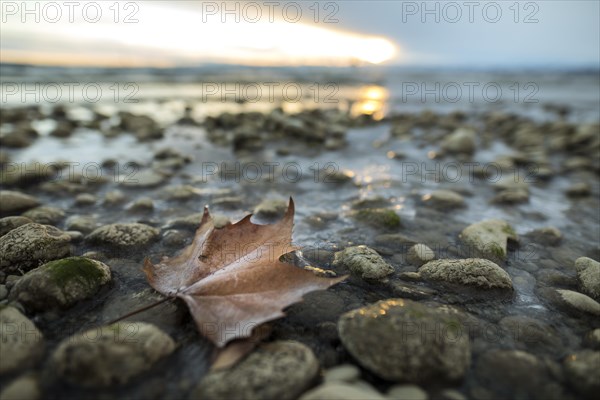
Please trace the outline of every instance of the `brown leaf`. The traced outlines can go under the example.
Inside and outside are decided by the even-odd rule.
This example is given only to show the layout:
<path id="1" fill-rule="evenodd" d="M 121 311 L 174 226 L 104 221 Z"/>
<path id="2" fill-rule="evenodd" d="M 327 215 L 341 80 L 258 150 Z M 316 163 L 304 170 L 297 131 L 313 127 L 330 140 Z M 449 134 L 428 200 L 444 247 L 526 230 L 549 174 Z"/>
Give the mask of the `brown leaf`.
<path id="1" fill-rule="evenodd" d="M 258 225 L 250 222 L 251 214 L 234 224 L 230 224 L 220 229 L 215 228 L 209 210 L 205 208 L 202 220 L 192 244 L 184 249 L 180 255 L 172 258 L 164 257 L 160 263 L 154 265 L 147 259 L 144 266 L 144 271 L 151 286 L 164 295 L 182 298 L 188 306 L 200 332 L 220 348 L 232 340 L 251 336 L 253 329 L 262 323 L 284 316 L 283 308 L 300 301 L 305 293 L 324 289 L 345 279 L 345 277 L 331 279 L 319 277 L 309 271 L 279 261 L 279 257 L 296 249 L 291 243 L 294 212 L 294 204 L 291 198 L 285 217 L 273 225 Z"/>
<path id="2" fill-rule="evenodd" d="M 266 323 L 254 329 L 251 336 L 247 338 L 235 340 L 229 343 L 223 348 L 216 352 L 215 357 L 210 369 L 213 370 L 225 369 L 231 367 L 253 350 L 259 343 L 262 340 L 270 335 L 272 328 L 270 324 Z"/>

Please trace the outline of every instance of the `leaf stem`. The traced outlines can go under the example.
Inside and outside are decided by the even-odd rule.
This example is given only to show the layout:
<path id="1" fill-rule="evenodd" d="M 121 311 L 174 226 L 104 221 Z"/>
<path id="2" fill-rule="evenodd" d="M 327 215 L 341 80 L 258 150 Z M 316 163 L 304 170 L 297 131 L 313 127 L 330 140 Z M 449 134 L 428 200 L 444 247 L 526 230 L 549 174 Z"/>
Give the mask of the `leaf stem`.
<path id="1" fill-rule="evenodd" d="M 175 297 L 165 297 L 165 298 L 138 309 L 131 312 L 107 323 L 107 325 L 111 325 L 127 318 L 155 307 L 168 301 L 171 301 L 175 299 Z"/>

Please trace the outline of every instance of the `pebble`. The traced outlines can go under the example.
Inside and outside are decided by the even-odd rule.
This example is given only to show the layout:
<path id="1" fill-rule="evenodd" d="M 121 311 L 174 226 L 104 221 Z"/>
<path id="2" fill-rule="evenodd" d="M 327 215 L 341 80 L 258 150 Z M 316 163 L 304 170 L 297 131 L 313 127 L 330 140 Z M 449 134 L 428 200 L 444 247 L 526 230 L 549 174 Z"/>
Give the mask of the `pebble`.
<path id="1" fill-rule="evenodd" d="M 294 400 L 307 389 L 315 379 L 319 370 L 318 361 L 310 349 L 301 343 L 293 341 L 277 341 L 262 345 L 239 363 L 228 369 L 213 371 L 206 375 L 198 385 L 195 396 L 204 400 L 223 399 L 234 399 L 241 400 L 252 399 L 275 400 Z"/>
<path id="2" fill-rule="evenodd" d="M 408 237 L 403 234 L 397 233 L 391 234 L 383 234 L 375 236 L 374 240 L 375 244 L 393 249 L 401 250 L 405 251 L 417 243 L 416 241 Z"/>
<path id="3" fill-rule="evenodd" d="M 529 200 L 529 191 L 521 189 L 506 189 L 508 190 L 503 190 L 498 193 L 491 199 L 491 203 L 502 204 L 516 204 L 527 203 Z"/>
<path id="4" fill-rule="evenodd" d="M 591 193 L 591 186 L 587 183 L 582 182 L 580 183 L 576 183 L 567 188 L 565 192 L 567 196 L 572 198 L 585 197 L 590 195 Z"/>
<path id="5" fill-rule="evenodd" d="M 35 161 L 23 164 L 19 164 L 19 168 L 10 168 L 3 170 L 3 172 L 0 176 L 0 184 L 5 185 L 25 186 L 29 184 L 37 183 L 45 181 L 49 179 L 56 178 L 57 174 L 57 169 L 47 164 L 43 164 Z M 31 204 L 30 199 L 26 199 L 19 196 L 22 199 Z M 23 194 L 19 192 L 12 192 L 21 195 Z M 19 203 L 16 207 L 22 207 Z"/>
<path id="6" fill-rule="evenodd" d="M 501 192 L 502 191 L 529 191 L 529 184 L 526 182 L 524 177 L 518 176 L 511 176 L 507 174 L 507 175 L 496 181 L 493 185 L 494 189 Z M 512 169 L 515 167 L 512 165 L 507 165 L 505 169 Z"/>
<path id="7" fill-rule="evenodd" d="M 379 229 L 387 230 L 391 230 L 399 228 L 401 224 L 400 216 L 393 210 L 380 208 L 365 209 L 354 211 L 350 215 L 358 221 Z"/>
<path id="8" fill-rule="evenodd" d="M 347 400 L 385 400 L 385 397 L 374 389 L 367 388 L 354 384 L 350 384 L 342 382 L 327 382 L 307 392 L 298 399 L 301 400 L 338 400 L 342 399 Z"/>
<path id="9" fill-rule="evenodd" d="M 104 199 L 104 204 L 111 206 L 117 205 L 122 203 L 126 201 L 126 197 L 124 193 L 118 190 L 113 190 L 115 191 L 110 191 L 105 194 Z"/>
<path id="10" fill-rule="evenodd" d="M 265 218 L 269 219 L 283 216 L 288 208 L 288 202 L 284 200 L 280 199 L 267 199 L 258 204 L 254 209 L 253 214 L 260 218 Z"/>
<path id="11" fill-rule="evenodd" d="M 170 201 L 182 201 L 189 200 L 195 197 L 199 197 L 199 189 L 196 188 L 190 185 L 177 185 L 175 186 L 171 186 L 164 189 L 161 191 L 163 197 Z"/>
<path id="12" fill-rule="evenodd" d="M 141 322 L 122 322 L 116 324 L 95 328 L 75 335 L 65 339 L 58 345 L 51 358 L 51 368 L 60 377 L 71 384 L 87 387 L 111 387 L 129 382 L 133 378 L 145 371 L 151 369 L 156 362 L 172 353 L 176 346 L 171 337 L 153 325 Z"/>
<path id="13" fill-rule="evenodd" d="M 374 197 L 369 197 L 353 201 L 351 207 L 356 210 L 360 209 L 371 208 L 384 208 L 390 206 L 391 203 L 389 199 L 381 196 L 372 196 Z"/>
<path id="14" fill-rule="evenodd" d="M 89 233 L 98 227 L 98 223 L 95 217 L 87 215 L 75 215 L 68 218 L 65 223 L 65 229 L 73 231 L 78 231 L 85 234 Z"/>
<path id="15" fill-rule="evenodd" d="M 42 396 L 38 381 L 33 376 L 23 376 L 18 378 L 6 385 L 0 394 L 0 400 L 37 400 L 42 398 Z"/>
<path id="16" fill-rule="evenodd" d="M 90 242 L 125 249 L 130 249 L 148 246 L 157 239 L 160 231 L 157 229 L 147 225 L 139 223 L 118 223 L 101 226 L 89 234 L 87 238 Z"/>
<path id="17" fill-rule="evenodd" d="M 561 242 L 562 238 L 562 234 L 558 228 L 552 227 L 545 227 L 536 229 L 526 234 L 531 237 L 534 242 L 545 245 L 552 246 L 556 246 Z"/>
<path id="18" fill-rule="evenodd" d="M 550 354 L 554 353 L 556 348 L 560 348 L 563 344 L 560 335 L 553 327 L 542 321 L 521 315 L 515 315 L 502 318 L 499 322 L 499 325 L 508 331 L 508 336 L 512 338 L 520 349 L 532 351 L 545 351 Z"/>
<path id="19" fill-rule="evenodd" d="M 4 300 L 8 295 L 8 290 L 6 286 L 7 285 L 0 284 L 0 300 Z"/>
<path id="20" fill-rule="evenodd" d="M 507 256 L 507 243 L 509 239 L 516 241 L 518 240 L 517 235 L 511 226 L 507 222 L 497 219 L 492 219 L 479 222 L 471 225 L 464 229 L 459 236 L 461 240 L 467 247 L 466 251 L 468 252 L 470 257 L 482 257 L 497 262 L 503 262 Z"/>
<path id="21" fill-rule="evenodd" d="M 0 190 L 0 215 L 4 216 L 19 213 L 30 209 L 39 205 L 39 200 L 32 196 L 16 191 Z"/>
<path id="22" fill-rule="evenodd" d="M 324 382 L 352 382 L 357 381 L 360 377 L 360 370 L 355 366 L 351 364 L 343 364 L 345 365 L 340 365 L 333 368 L 329 369 L 324 372 Z"/>
<path id="23" fill-rule="evenodd" d="M 41 207 L 36 207 L 25 212 L 22 216 L 30 219 L 34 222 L 45 225 L 56 225 L 65 218 L 65 212 L 59 208 L 47 206 L 39 206 Z"/>
<path id="24" fill-rule="evenodd" d="M 383 379 L 412 383 L 424 383 L 440 380 L 456 380 L 462 378 L 469 366 L 471 356 L 468 334 L 457 317 L 440 308 L 432 308 L 410 300 L 402 299 L 388 299 L 348 312 L 341 317 L 338 323 L 339 335 L 344 346 L 360 364 Z"/>
<path id="25" fill-rule="evenodd" d="M 442 149 L 450 153 L 459 154 L 473 154 L 476 149 L 476 142 L 475 144 L 476 133 L 472 129 L 464 128 L 459 128 L 449 135 L 445 137 L 442 143 Z"/>
<path id="26" fill-rule="evenodd" d="M 357 275 L 366 280 L 379 280 L 383 279 L 394 272 L 394 268 L 390 265 L 374 250 L 364 245 L 350 247 L 335 253 L 332 265 L 335 267 L 342 266 L 349 268 L 352 273 Z"/>
<path id="27" fill-rule="evenodd" d="M 428 400 L 428 394 L 423 389 L 418 386 L 414 385 L 397 385 L 390 388 L 387 393 L 387 399 L 392 400 Z"/>
<path id="28" fill-rule="evenodd" d="M 427 280 L 436 281 L 467 286 L 479 289 L 505 289 L 510 290 L 513 288 L 512 281 L 508 273 L 493 262 L 485 259 L 471 258 L 473 259 L 443 259 L 431 261 L 422 266 L 419 270 L 420 275 Z"/>
<path id="29" fill-rule="evenodd" d="M 190 235 L 178 230 L 171 229 L 163 231 L 162 235 L 162 240 L 165 245 L 174 248 L 180 248 L 184 247 L 187 239 Z"/>
<path id="30" fill-rule="evenodd" d="M 599 262 L 587 257 L 580 257 L 575 262 L 575 266 L 580 284 L 580 290 L 595 299 L 600 299 L 600 264 Z"/>
<path id="31" fill-rule="evenodd" d="M 87 206 L 95 204 L 97 200 L 96 196 L 86 193 L 81 193 L 76 196 L 75 201 L 75 205 L 80 206 Z"/>
<path id="32" fill-rule="evenodd" d="M 12 230 L 0 238 L 0 253 L 2 256 L 0 259 L 0 269 L 2 272 L 9 273 L 20 271 L 26 271 L 37 266 L 42 262 L 58 259 L 69 255 L 71 251 L 70 240 L 71 240 L 69 235 L 52 226 L 30 223 L 21 226 Z"/>
<path id="33" fill-rule="evenodd" d="M 435 254 L 432 249 L 427 246 L 423 244 L 416 244 L 409 249 L 407 253 L 407 261 L 413 265 L 419 267 L 426 263 L 435 259 Z"/>
<path id="34" fill-rule="evenodd" d="M 600 366 L 600 351 L 587 350 L 583 350 L 566 357 L 563 364 L 567 379 L 576 391 L 587 398 L 595 398 L 600 392 L 600 380 L 598 374 Z"/>
<path id="35" fill-rule="evenodd" d="M 0 337 L 1 341 L 0 352 L 0 375 L 33 366 L 41 358 L 44 348 L 44 341 L 42 333 L 38 330 L 36 326 L 16 308 L 9 306 L 0 305 Z"/>
<path id="36" fill-rule="evenodd" d="M 318 171 L 318 181 L 327 184 L 342 184 L 354 181 L 355 175 L 352 171 L 340 170 L 336 168 L 335 170 L 327 169 L 322 169 Z"/>
<path id="37" fill-rule="evenodd" d="M 595 350 L 600 350 L 600 328 L 596 328 L 586 334 L 583 340 L 583 343 L 585 346 Z"/>
<path id="38" fill-rule="evenodd" d="M 436 190 L 422 197 L 424 204 L 440 210 L 447 210 L 461 208 L 465 206 L 465 202 L 463 196 L 453 191 L 449 190 Z"/>
<path id="39" fill-rule="evenodd" d="M 26 273 L 11 289 L 10 298 L 23 304 L 27 309 L 40 311 L 58 308 L 65 309 L 73 306 L 82 300 L 90 298 L 104 285 L 111 280 L 111 272 L 108 266 L 101 262 L 82 257 L 72 257 L 50 262 Z"/>
<path id="40" fill-rule="evenodd" d="M 11 216 L 9 217 L 0 218 L 0 237 L 4 235 L 14 229 L 25 224 L 34 222 L 28 218 L 20 216 Z"/>
<path id="41" fill-rule="evenodd" d="M 439 393 L 439 396 L 440 400 L 467 400 L 467 397 L 460 392 L 456 390 L 452 389 L 445 389 Z"/>
<path id="42" fill-rule="evenodd" d="M 151 198 L 147 197 L 141 197 L 132 203 L 128 208 L 129 211 L 134 212 L 149 212 L 153 210 L 154 208 L 154 202 Z"/>
<path id="43" fill-rule="evenodd" d="M 479 358 L 475 367 L 475 372 L 483 386 L 490 392 L 490 398 L 514 399 L 518 398 L 545 399 L 564 399 L 565 395 L 560 384 L 552 372 L 553 368 L 532 354 L 518 350 L 489 350 Z"/>
<path id="44" fill-rule="evenodd" d="M 588 313 L 593 315 L 600 316 L 600 304 L 591 298 L 584 294 L 569 290 L 557 289 L 556 291 L 559 295 L 563 302 L 568 306 L 581 312 Z"/>
<path id="45" fill-rule="evenodd" d="M 120 180 L 120 184 L 125 187 L 140 188 L 149 188 L 156 187 L 164 183 L 167 177 L 166 175 L 153 170 L 148 169 L 141 171 L 136 171 L 135 173 L 124 176 Z"/>

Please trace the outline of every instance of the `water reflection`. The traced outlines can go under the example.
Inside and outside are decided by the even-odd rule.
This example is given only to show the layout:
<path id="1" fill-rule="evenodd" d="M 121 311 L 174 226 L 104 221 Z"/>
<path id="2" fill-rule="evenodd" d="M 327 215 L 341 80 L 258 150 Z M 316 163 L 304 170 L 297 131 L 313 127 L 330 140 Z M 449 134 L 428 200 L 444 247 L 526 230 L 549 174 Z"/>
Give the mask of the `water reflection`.
<path id="1" fill-rule="evenodd" d="M 360 88 L 358 97 L 351 108 L 351 114 L 354 116 L 365 115 L 369 115 L 375 120 L 381 120 L 385 115 L 387 108 L 387 101 L 389 97 L 389 92 L 384 87 L 375 85 L 370 85 Z"/>

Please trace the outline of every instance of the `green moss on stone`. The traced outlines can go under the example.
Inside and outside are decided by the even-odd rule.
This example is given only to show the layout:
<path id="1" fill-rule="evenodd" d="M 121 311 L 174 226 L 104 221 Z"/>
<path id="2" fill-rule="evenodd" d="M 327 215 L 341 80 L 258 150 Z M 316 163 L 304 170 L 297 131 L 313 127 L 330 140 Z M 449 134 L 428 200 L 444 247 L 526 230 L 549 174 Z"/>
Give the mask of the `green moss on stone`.
<path id="1" fill-rule="evenodd" d="M 511 226 L 507 224 L 507 225 L 504 226 L 502 230 L 503 232 L 512 237 L 516 237 L 517 235 L 515 231 Z"/>
<path id="2" fill-rule="evenodd" d="M 394 229 L 400 227 L 400 218 L 393 210 L 387 209 L 365 209 L 357 211 L 353 214 L 355 218 L 359 221 L 363 222 L 376 227 L 381 227 L 389 229 Z"/>
<path id="3" fill-rule="evenodd" d="M 489 246 L 489 250 L 493 256 L 499 259 L 503 259 L 506 255 L 502 247 L 494 243 L 491 243 Z"/>
<path id="4" fill-rule="evenodd" d="M 63 259 L 50 262 L 45 265 L 45 269 L 49 272 L 51 277 L 58 286 L 65 287 L 71 280 L 77 280 L 86 286 L 95 287 L 98 285 L 105 276 L 96 263 L 91 260 L 84 257 L 71 257 Z"/>

